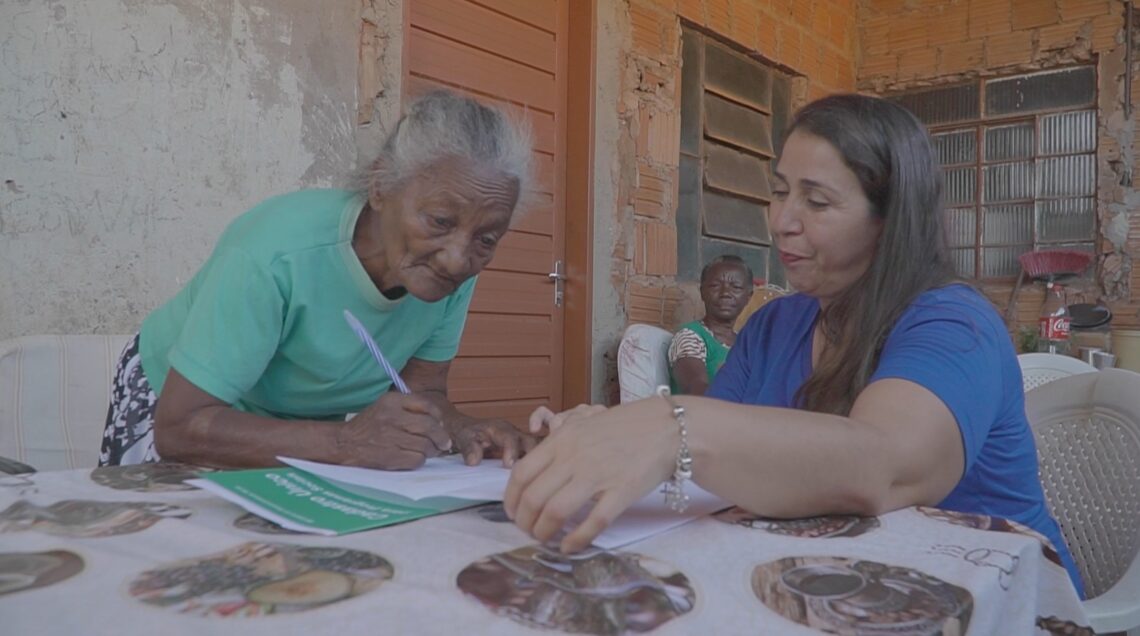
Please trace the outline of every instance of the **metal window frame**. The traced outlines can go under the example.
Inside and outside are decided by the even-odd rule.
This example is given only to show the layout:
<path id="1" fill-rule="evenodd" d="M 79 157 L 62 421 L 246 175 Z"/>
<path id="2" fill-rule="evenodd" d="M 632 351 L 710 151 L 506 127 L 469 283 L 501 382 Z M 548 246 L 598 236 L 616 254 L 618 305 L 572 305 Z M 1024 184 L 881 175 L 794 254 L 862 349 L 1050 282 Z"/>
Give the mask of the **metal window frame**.
<path id="1" fill-rule="evenodd" d="M 775 161 L 779 142 L 772 127 L 774 104 L 769 102 L 767 109 L 737 99 L 733 96 L 708 86 L 705 75 L 705 64 L 701 63 L 696 70 L 701 90 L 701 98 L 697 106 L 700 129 L 696 154 L 680 149 L 680 155 L 696 160 L 700 166 L 700 187 L 702 192 L 709 191 L 725 196 L 736 198 L 769 207 L 772 203 L 771 199 L 718 188 L 707 183 L 705 179 L 707 160 L 706 146 L 709 142 L 759 158 L 768 162 L 769 166 Z M 709 138 L 706 134 L 708 128 L 705 96 L 710 94 L 729 102 L 767 116 L 772 152 L 768 153 L 740 146 L 729 141 Z M 698 28 L 693 28 L 682 22 L 682 29 L 690 31 L 699 38 L 702 61 L 706 59 L 708 46 L 719 46 L 726 49 L 729 53 L 743 57 L 748 62 L 766 70 L 775 81 L 775 74 L 783 74 L 789 81 L 794 77 L 778 66 L 736 50 L 733 46 Z M 771 238 L 764 243 L 734 239 L 717 234 L 710 234 L 707 227 L 705 201 L 702 195 L 699 205 L 700 238 L 736 242 L 746 246 L 771 248 Z"/>
<path id="2" fill-rule="evenodd" d="M 942 169 L 973 167 L 975 184 L 973 205 L 953 205 L 954 209 L 974 208 L 975 236 L 973 246 L 960 246 L 950 249 L 972 249 L 974 253 L 974 274 L 972 279 L 982 282 L 1008 282 L 1016 279 L 1017 275 L 983 277 L 983 251 L 987 248 L 1020 247 L 1025 243 L 984 244 L 985 214 L 984 188 L 985 184 L 985 167 L 1032 161 L 1035 169 L 1033 197 L 1026 199 L 1000 201 L 1001 205 L 1030 204 L 1034 211 L 1030 249 L 1038 249 L 1042 246 L 1087 242 L 1083 240 L 1049 241 L 1041 242 L 1037 216 L 1037 201 L 1068 200 L 1087 197 L 1061 196 L 1038 196 L 1036 185 L 1036 169 L 1041 159 L 1046 158 L 1091 155 L 1096 158 L 1099 148 L 1099 135 L 1096 135 L 1094 147 L 1090 152 L 1059 154 L 1041 154 L 1040 147 L 1042 120 L 1047 116 L 1065 113 L 1092 111 L 1096 117 L 1095 130 L 1099 130 L 1100 117 L 1095 94 L 1091 104 L 1086 105 L 1042 110 L 1029 113 L 989 117 L 985 109 L 987 82 L 996 79 L 1005 79 L 1026 74 L 1022 73 L 995 78 L 978 79 L 979 87 L 978 94 L 980 119 L 966 120 L 927 127 L 931 135 L 953 132 L 961 132 L 972 129 L 975 135 L 975 162 L 943 165 Z M 1022 158 L 989 162 L 985 158 L 985 128 L 1026 122 L 1034 123 L 1034 141 L 1032 155 Z M 1093 231 L 1087 240 L 1095 245 L 1100 229 L 1099 214 L 1094 212 Z M 1099 198 L 1094 184 L 1099 183 L 1099 162 L 1093 161 L 1094 200 Z"/>

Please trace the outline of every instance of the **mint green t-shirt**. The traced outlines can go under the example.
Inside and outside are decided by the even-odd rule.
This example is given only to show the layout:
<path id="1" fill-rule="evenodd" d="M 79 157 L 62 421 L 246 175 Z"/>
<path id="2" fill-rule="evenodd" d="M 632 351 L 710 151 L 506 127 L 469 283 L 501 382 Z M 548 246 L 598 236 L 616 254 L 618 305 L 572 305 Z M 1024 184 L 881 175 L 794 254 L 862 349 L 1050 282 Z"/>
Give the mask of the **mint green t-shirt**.
<path id="1" fill-rule="evenodd" d="M 431 304 L 407 295 L 395 301 L 383 297 L 350 247 L 355 225 L 366 199 L 354 192 L 327 189 L 301 191 L 268 199 L 237 218 L 223 233 L 209 259 L 181 291 L 145 319 L 140 330 L 140 352 L 143 370 L 158 396 L 171 366 L 199 388 L 241 410 L 286 419 L 337 419 L 366 407 L 388 390 L 391 381 L 346 322 L 342 312 L 348 308 L 369 330 L 394 368 L 401 369 L 412 357 L 438 362 L 451 360 L 457 351 L 476 279 L 465 281 L 452 295 Z"/>

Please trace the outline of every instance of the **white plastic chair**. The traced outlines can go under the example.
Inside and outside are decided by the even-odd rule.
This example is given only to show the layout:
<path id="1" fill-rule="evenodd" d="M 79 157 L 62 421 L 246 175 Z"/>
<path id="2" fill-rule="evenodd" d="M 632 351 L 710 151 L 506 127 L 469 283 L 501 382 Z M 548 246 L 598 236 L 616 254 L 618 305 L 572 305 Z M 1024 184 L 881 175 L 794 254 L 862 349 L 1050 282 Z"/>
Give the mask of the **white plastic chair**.
<path id="1" fill-rule="evenodd" d="M 633 324 L 628 327 L 618 347 L 617 364 L 621 403 L 627 403 L 647 397 L 653 394 L 657 386 L 669 383 L 668 362 L 668 348 L 672 339 L 671 333 L 659 327 L 643 324 Z"/>
<path id="2" fill-rule="evenodd" d="M 26 463 L 38 470 L 96 467 L 109 402 L 111 382 L 118 359 L 129 336 L 119 335 L 66 335 L 62 336 L 26 336 L 0 342 L 0 456 Z"/>
<path id="3" fill-rule="evenodd" d="M 1026 411 L 1037 443 L 1041 479 L 1047 500 L 1080 571 L 1088 598 L 1084 606 L 1096 634 L 1129 630 L 1130 635 L 1140 632 L 1140 551 L 1140 374 L 1120 369 L 1106 369 L 1098 373 L 1081 374 L 1057 380 L 1026 393 Z"/>
<path id="4" fill-rule="evenodd" d="M 1079 374 L 1097 372 L 1096 368 L 1078 359 L 1069 356 L 1045 353 L 1028 353 L 1017 356 L 1023 378 L 1023 388 L 1025 392 L 1061 378 Z"/>

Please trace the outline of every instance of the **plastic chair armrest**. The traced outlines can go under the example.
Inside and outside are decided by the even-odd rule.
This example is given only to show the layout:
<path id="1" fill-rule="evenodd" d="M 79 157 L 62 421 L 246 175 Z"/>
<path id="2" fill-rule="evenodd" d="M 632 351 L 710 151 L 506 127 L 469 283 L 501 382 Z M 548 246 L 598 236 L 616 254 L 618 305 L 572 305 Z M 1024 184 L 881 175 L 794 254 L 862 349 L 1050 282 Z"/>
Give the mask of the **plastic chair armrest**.
<path id="1" fill-rule="evenodd" d="M 1124 632 L 1140 626 L 1140 554 L 1138 554 L 1119 582 L 1103 594 L 1087 601 L 1083 604 L 1093 629 L 1097 633 Z"/>

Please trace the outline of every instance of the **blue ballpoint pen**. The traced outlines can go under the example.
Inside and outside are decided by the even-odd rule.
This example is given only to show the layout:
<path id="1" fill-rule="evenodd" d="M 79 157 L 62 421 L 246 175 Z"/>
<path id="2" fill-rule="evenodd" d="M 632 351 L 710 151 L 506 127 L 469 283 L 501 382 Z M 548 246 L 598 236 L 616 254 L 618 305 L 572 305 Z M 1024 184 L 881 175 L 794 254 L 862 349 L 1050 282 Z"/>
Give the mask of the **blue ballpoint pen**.
<path id="1" fill-rule="evenodd" d="M 374 358 L 385 371 L 399 392 L 410 395 L 410 391 L 398 373 L 387 360 L 382 353 L 372 336 L 362 324 L 349 310 L 344 309 L 344 316 L 349 325 L 369 350 Z"/>

